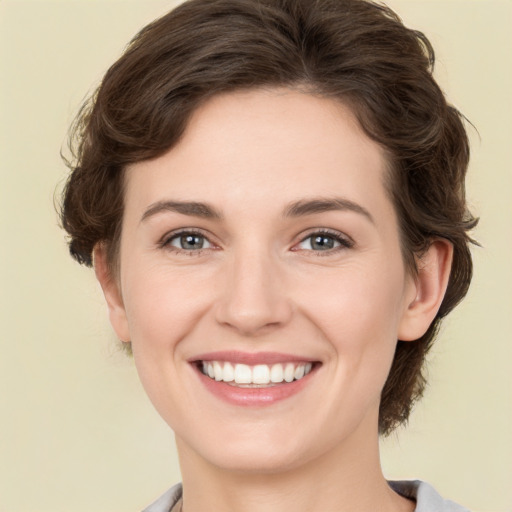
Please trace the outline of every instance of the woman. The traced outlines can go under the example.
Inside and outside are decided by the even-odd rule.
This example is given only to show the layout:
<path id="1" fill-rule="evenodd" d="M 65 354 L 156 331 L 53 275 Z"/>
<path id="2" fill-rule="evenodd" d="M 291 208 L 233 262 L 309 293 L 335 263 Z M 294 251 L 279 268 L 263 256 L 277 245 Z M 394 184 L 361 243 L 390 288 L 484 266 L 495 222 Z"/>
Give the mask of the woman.
<path id="1" fill-rule="evenodd" d="M 426 482 L 387 482 L 380 469 L 378 439 L 406 421 L 425 384 L 422 365 L 442 318 L 466 295 L 472 271 L 468 232 L 476 223 L 464 204 L 464 181 L 469 151 L 461 114 L 447 103 L 432 77 L 433 51 L 423 34 L 405 28 L 390 9 L 362 0 L 191 0 L 143 29 L 105 76 L 98 92 L 77 118 L 77 157 L 63 197 L 62 222 L 69 234 L 71 254 L 80 262 L 94 267 L 109 307 L 110 319 L 118 337 L 131 348 L 142 383 L 159 413 L 175 432 L 183 480 L 146 511 L 349 511 L 455 511 L 464 509 L 441 498 Z"/>

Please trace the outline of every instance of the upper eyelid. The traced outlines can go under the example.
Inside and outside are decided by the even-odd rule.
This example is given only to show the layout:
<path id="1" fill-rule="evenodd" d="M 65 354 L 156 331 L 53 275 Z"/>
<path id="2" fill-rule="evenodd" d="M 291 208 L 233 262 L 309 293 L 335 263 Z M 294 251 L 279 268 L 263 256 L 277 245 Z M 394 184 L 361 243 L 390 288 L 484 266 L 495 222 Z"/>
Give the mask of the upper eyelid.
<path id="1" fill-rule="evenodd" d="M 181 235 L 189 233 L 192 234 L 199 235 L 203 237 L 208 240 L 211 244 L 218 245 L 211 239 L 214 237 L 203 229 L 190 227 L 191 228 L 181 228 L 167 232 L 158 240 L 158 245 L 163 246 L 173 239 Z"/>
<path id="2" fill-rule="evenodd" d="M 316 234 L 325 235 L 331 236 L 353 245 L 355 244 L 354 240 L 351 237 L 344 233 L 330 228 L 313 228 L 304 233 L 300 234 L 299 242 L 301 242 Z"/>

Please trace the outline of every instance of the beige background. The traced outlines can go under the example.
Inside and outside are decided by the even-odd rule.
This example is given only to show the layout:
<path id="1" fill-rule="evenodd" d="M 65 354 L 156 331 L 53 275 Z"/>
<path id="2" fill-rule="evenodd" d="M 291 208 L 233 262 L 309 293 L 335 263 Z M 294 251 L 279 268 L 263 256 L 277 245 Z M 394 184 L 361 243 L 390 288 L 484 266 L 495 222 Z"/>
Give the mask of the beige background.
<path id="1" fill-rule="evenodd" d="M 131 360 L 117 351 L 115 339 L 108 325 L 101 295 L 90 270 L 80 267 L 69 258 L 53 207 L 54 188 L 63 181 L 66 171 L 58 156 L 68 126 L 82 100 L 137 29 L 172 6 L 170 1 L 86 0 L 0 0 L 0 443 L 0 512 L 112 512 L 137 511 L 180 478 L 171 433 L 153 410 L 140 388 Z M 413 415 L 410 427 L 383 443 L 383 462 L 388 478 L 423 478 L 434 484 L 442 493 L 478 511 L 512 511 L 512 297 L 512 178 L 510 153 L 512 144 L 512 2 L 486 0 L 391 0 L 408 25 L 425 31 L 436 47 L 438 58 L 437 76 L 450 98 L 479 129 L 480 139 L 472 130 L 473 156 L 468 189 L 471 204 L 483 221 L 475 234 L 485 247 L 475 251 L 476 276 L 470 296 L 446 323 L 430 364 L 431 384 L 426 398 Z"/>

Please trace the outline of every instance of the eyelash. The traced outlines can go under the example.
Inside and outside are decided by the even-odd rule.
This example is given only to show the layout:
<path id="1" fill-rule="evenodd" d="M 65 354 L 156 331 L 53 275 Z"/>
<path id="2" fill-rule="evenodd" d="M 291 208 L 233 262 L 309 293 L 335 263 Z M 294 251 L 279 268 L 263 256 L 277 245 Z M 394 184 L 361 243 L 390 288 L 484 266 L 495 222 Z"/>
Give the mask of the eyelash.
<path id="1" fill-rule="evenodd" d="M 182 255 L 191 256 L 196 256 L 201 255 L 207 251 L 216 250 L 215 246 L 204 233 L 200 230 L 192 228 L 188 228 L 173 232 L 166 235 L 162 239 L 158 244 L 160 248 L 169 250 Z M 322 228 L 311 231 L 299 241 L 296 245 L 300 244 L 314 237 L 321 237 L 332 238 L 335 242 L 339 243 L 339 246 L 321 251 L 317 251 L 310 249 L 304 249 L 292 248 L 291 250 L 295 252 L 302 251 L 306 251 L 320 257 L 332 255 L 334 253 L 354 247 L 354 242 L 349 238 L 338 231 Z M 210 244 L 214 246 L 213 247 L 190 250 L 179 248 L 171 245 L 171 242 L 184 235 L 195 235 L 205 239 Z"/>
<path id="2" fill-rule="evenodd" d="M 183 235 L 193 235 L 201 237 L 208 241 L 211 245 L 215 246 L 204 233 L 200 230 L 192 228 L 188 228 L 176 231 L 175 231 L 164 236 L 158 244 L 160 248 L 166 249 L 176 253 L 185 255 L 190 256 L 195 256 L 203 254 L 205 251 L 216 250 L 211 248 L 190 250 L 178 248 L 171 245 L 171 242 Z"/>
<path id="3" fill-rule="evenodd" d="M 307 251 L 319 257 L 329 256 L 340 251 L 353 248 L 355 244 L 350 238 L 340 232 L 333 230 L 322 228 L 312 230 L 304 237 L 300 240 L 299 244 L 305 242 L 305 241 L 314 237 L 321 237 L 332 238 L 335 242 L 339 243 L 340 246 L 321 251 L 309 249 L 291 249 L 297 252 L 303 250 Z"/>

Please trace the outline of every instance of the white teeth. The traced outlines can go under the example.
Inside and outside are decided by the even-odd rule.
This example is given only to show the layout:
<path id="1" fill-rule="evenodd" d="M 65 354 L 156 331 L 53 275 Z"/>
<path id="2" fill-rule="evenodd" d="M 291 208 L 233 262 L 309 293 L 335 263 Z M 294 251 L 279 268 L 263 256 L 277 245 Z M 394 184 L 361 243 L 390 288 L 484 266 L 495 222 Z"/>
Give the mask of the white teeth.
<path id="1" fill-rule="evenodd" d="M 210 378 L 228 383 L 243 385 L 270 385 L 299 380 L 312 371 L 313 363 L 278 363 L 270 366 L 263 364 L 252 366 L 244 364 L 233 364 L 229 362 L 215 361 L 203 361 L 201 366 L 203 374 L 208 375 Z"/>
<path id="2" fill-rule="evenodd" d="M 272 383 L 280 383 L 283 381 L 284 377 L 284 373 L 282 364 L 274 364 L 271 369 L 270 372 L 270 379 Z"/>
<path id="3" fill-rule="evenodd" d="M 225 382 L 231 382 L 235 380 L 234 368 L 231 363 L 227 362 L 225 364 L 224 362 L 223 373 L 223 379 L 221 379 Z"/>
<path id="4" fill-rule="evenodd" d="M 213 365 L 214 369 L 214 376 L 216 381 L 220 381 L 223 380 L 223 369 L 219 362 L 215 361 Z"/>
<path id="5" fill-rule="evenodd" d="M 248 384 L 252 383 L 252 374 L 251 369 L 248 365 L 242 364 L 236 364 L 234 371 L 234 379 L 237 384 Z"/>
<path id="6" fill-rule="evenodd" d="M 269 384 L 270 380 L 270 371 L 268 365 L 255 365 L 252 371 L 252 382 L 256 384 Z"/>
<path id="7" fill-rule="evenodd" d="M 305 367 L 305 365 L 298 365 L 295 370 L 294 374 L 294 378 L 297 380 L 301 379 L 304 375 Z"/>
<path id="8" fill-rule="evenodd" d="M 284 370 L 284 380 L 289 383 L 293 381 L 294 377 L 295 368 L 293 364 L 291 363 L 287 363 Z"/>

